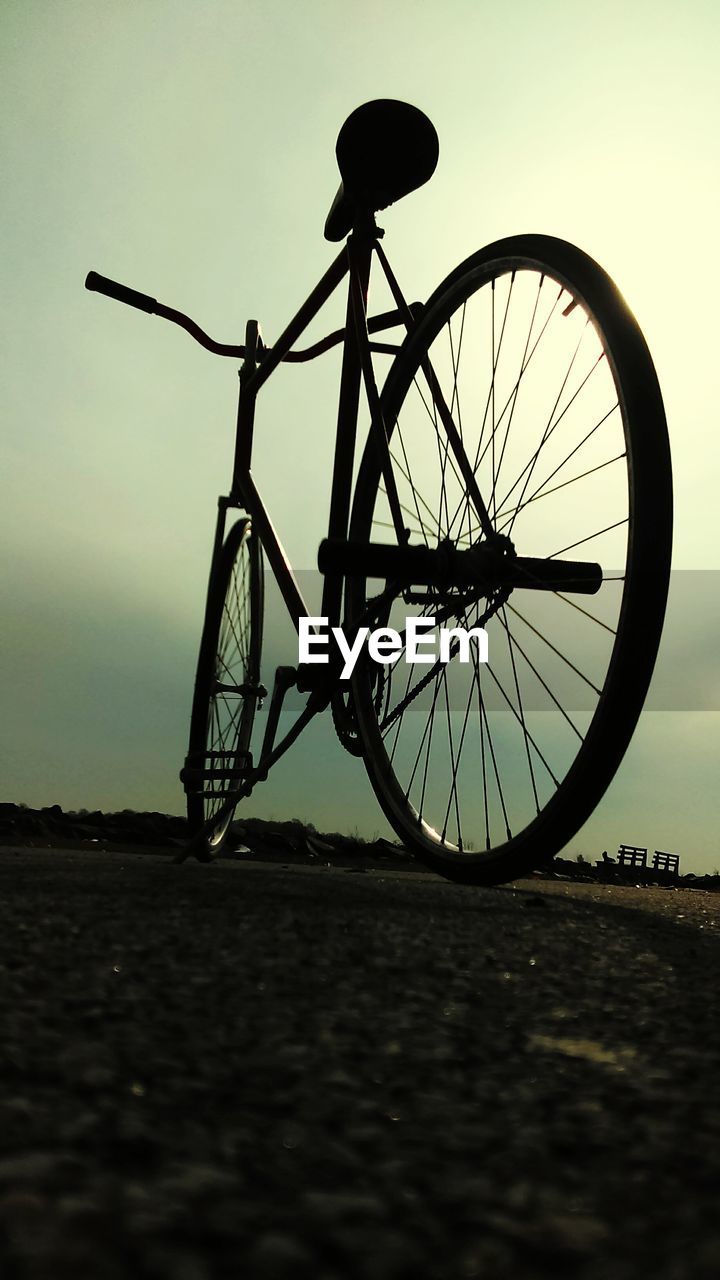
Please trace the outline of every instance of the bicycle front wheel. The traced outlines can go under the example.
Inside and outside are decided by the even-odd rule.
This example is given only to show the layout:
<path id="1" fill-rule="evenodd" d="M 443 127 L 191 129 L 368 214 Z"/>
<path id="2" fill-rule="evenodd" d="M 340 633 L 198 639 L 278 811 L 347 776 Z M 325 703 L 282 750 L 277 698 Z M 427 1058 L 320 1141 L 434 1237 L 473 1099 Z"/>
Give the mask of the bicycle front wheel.
<path id="1" fill-rule="evenodd" d="M 549 236 L 519 236 L 495 243 L 463 263 L 435 292 L 393 364 L 381 396 L 393 471 L 412 545 L 469 549 L 500 533 L 515 556 L 589 561 L 602 567 L 602 585 L 595 596 L 564 590 L 417 587 L 396 596 L 386 622 L 403 636 L 412 613 L 443 620 L 445 629 L 485 627 L 488 659 L 471 643 L 467 651 L 454 642 L 447 662 L 358 664 L 352 683 L 358 732 L 369 776 L 384 811 L 407 848 L 442 874 L 462 882 L 504 882 L 548 862 L 579 831 L 609 785 L 632 736 L 649 685 L 661 633 L 669 578 L 672 512 L 670 456 L 662 399 L 654 368 L 639 327 L 609 277 L 582 250 Z M 350 538 L 356 541 L 391 542 L 393 524 L 375 443 L 370 439 L 362 459 L 353 504 Z M 360 619 L 373 593 L 371 582 L 354 578 L 347 583 L 346 610 L 349 627 Z M 487 513 L 484 524 L 467 487 L 468 462 Z M 454 444 L 448 439 L 448 413 L 456 430 Z"/>
<path id="2" fill-rule="evenodd" d="M 250 518 L 237 521 L 226 537 L 210 587 L 196 676 L 187 761 L 183 774 L 187 791 L 187 813 L 193 852 L 208 859 L 218 855 L 226 839 L 235 809 L 220 813 L 230 797 L 242 787 L 242 780 L 252 767 L 251 738 L 258 701 L 266 693 L 259 682 L 263 616 L 263 571 L 261 546 L 253 534 Z"/>

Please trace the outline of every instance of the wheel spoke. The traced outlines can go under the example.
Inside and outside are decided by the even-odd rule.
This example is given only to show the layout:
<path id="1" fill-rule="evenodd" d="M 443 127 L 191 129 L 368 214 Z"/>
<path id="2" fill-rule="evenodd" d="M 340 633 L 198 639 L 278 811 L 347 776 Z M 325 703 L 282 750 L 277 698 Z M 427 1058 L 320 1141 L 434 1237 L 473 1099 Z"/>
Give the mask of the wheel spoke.
<path id="1" fill-rule="evenodd" d="M 540 444 L 522 471 L 504 497 L 501 505 L 503 507 L 525 474 L 526 477 L 517 507 L 521 510 L 523 498 L 541 451 L 564 419 L 602 360 L 605 353 L 602 352 L 561 413 L 553 423 L 552 415 L 544 432 Z M 514 520 L 509 527 L 511 532 Z"/>
<path id="2" fill-rule="evenodd" d="M 508 604 L 507 609 L 517 617 L 577 675 L 600 697 L 601 691 L 589 678 L 540 631 L 522 614 L 512 606 Z"/>
<path id="3" fill-rule="evenodd" d="M 627 456 L 625 450 L 623 452 L 549 489 L 543 491 L 537 490 L 519 506 L 514 507 L 508 511 L 501 511 L 497 517 L 498 522 L 503 520 L 506 522 L 497 524 L 497 529 L 501 532 L 508 528 L 510 517 L 514 518 L 519 511 L 526 509 L 529 504 L 554 493 L 592 475 L 616 462 L 624 460 Z M 564 463 L 560 463 L 553 474 L 557 472 Z M 545 483 L 552 477 L 548 477 Z"/>
<path id="4" fill-rule="evenodd" d="M 554 597 L 569 605 L 613 636 L 617 636 L 617 629 L 610 626 L 581 606 L 574 600 L 564 595 L 560 592 L 554 592 Z M 606 577 L 603 581 L 610 581 Z"/>
<path id="5" fill-rule="evenodd" d="M 485 702 L 482 695 L 479 665 L 476 657 L 473 653 L 472 657 L 474 672 L 474 676 L 477 686 L 478 699 L 481 723 L 481 733 L 483 725 L 489 749 L 497 788 L 503 815 L 506 837 L 510 839 L 511 835 L 506 806 L 498 769 L 492 736 L 490 729 Z M 489 817 L 487 799 L 487 791 L 484 746 L 483 747 L 483 772 L 486 818 L 486 834 L 488 841 L 488 848 L 490 848 Z"/>
<path id="6" fill-rule="evenodd" d="M 442 680 L 444 692 L 445 709 L 452 778 L 448 805 L 449 809 L 453 796 L 456 817 L 459 846 L 462 850 L 462 834 L 457 795 L 457 770 L 459 763 L 459 757 L 456 765 L 452 728 L 452 719 L 450 709 L 447 682 L 447 671 L 443 666 L 442 675 Z M 445 839 L 447 825 L 445 821 L 440 838 Z"/>
<path id="7" fill-rule="evenodd" d="M 466 702 L 465 710 L 458 749 L 457 764 L 453 768 L 451 789 L 445 813 L 442 831 L 442 835 L 444 839 L 450 812 L 452 800 L 454 796 L 458 826 L 458 838 L 460 846 L 462 847 L 458 797 L 457 790 L 457 775 L 468 723 L 473 696 L 473 686 L 471 682 Z"/>
<path id="8" fill-rule="evenodd" d="M 540 808 L 535 775 L 529 748 L 529 736 L 527 731 L 523 704 L 518 677 L 512 638 L 510 629 L 506 624 L 505 631 L 507 640 L 520 721 L 523 736 L 523 740 L 536 810 L 539 814 Z M 506 621 L 505 604 L 501 609 L 503 620 Z"/>
<path id="9" fill-rule="evenodd" d="M 538 287 L 521 361 L 521 371 L 511 397 L 511 405 L 499 460 L 496 466 L 495 457 L 495 428 L 493 424 L 492 451 L 492 488 L 490 502 L 493 512 L 493 522 L 496 523 L 497 486 L 500 472 L 519 394 L 523 373 L 526 367 L 527 353 L 531 340 L 541 293 L 545 278 L 541 276 L 539 280 Z M 495 345 L 494 330 L 494 304 L 493 306 L 492 342 L 494 354 Z M 496 365 L 494 356 L 493 365 L 494 369 Z M 496 380 L 493 376 L 493 387 Z"/>
<path id="10" fill-rule="evenodd" d="M 557 551 L 553 552 L 549 558 L 554 559 L 559 557 L 567 552 L 596 538 L 616 528 L 626 525 L 629 521 L 629 516 L 603 528 L 575 542 L 568 545 Z"/>
<path id="11" fill-rule="evenodd" d="M 571 728 L 579 740 L 583 742 L 583 736 L 550 688 L 547 682 L 540 674 L 537 668 L 518 641 L 515 638 L 515 645 L 518 651 L 522 656 L 565 720 Z"/>
<path id="12" fill-rule="evenodd" d="M 476 473 L 484 460 L 489 449 L 493 448 L 494 434 L 503 421 L 506 413 L 516 403 L 521 380 L 526 373 L 555 312 L 563 293 L 561 289 L 528 355 L 527 348 L 523 354 L 523 361 L 517 378 L 506 400 L 502 410 L 492 430 L 490 438 L 482 449 L 482 441 L 484 434 L 484 424 L 472 469 Z M 496 362 L 493 362 L 493 375 L 490 395 L 494 395 L 496 367 Z M 458 507 L 451 523 L 450 533 L 458 513 L 462 506 L 462 502 Z M 535 308 L 531 320 L 531 328 L 534 323 Z M 538 286 L 538 298 L 541 283 Z"/>

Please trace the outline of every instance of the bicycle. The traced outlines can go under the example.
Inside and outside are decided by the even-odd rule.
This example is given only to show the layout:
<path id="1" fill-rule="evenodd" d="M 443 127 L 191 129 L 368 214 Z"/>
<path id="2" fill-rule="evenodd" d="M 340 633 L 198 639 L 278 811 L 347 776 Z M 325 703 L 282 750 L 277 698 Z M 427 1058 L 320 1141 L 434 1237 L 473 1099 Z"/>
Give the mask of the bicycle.
<path id="1" fill-rule="evenodd" d="M 380 100 L 361 105 L 344 123 L 335 148 L 342 182 L 325 224 L 325 237 L 343 247 L 275 344 L 265 346 L 257 321 L 248 322 L 243 346 L 215 343 L 187 315 L 91 272 L 85 286 L 178 324 L 212 353 L 242 359 L 233 473 L 229 494 L 220 497 L 183 780 L 192 839 L 186 851 L 208 860 L 222 851 L 238 801 L 247 798 L 316 714 L 330 707 L 341 745 L 362 758 L 381 807 L 405 848 L 442 875 L 463 883 L 498 884 L 550 862 L 590 816 L 621 763 L 644 702 L 660 640 L 669 580 L 672 515 L 671 463 L 663 403 L 651 357 L 636 321 L 608 275 L 578 247 L 546 235 L 518 235 L 495 242 L 462 262 L 423 304 L 408 304 L 385 253 L 375 215 L 430 180 L 438 161 L 438 134 L 425 114 L 403 102 Z M 364 647 L 350 679 L 343 679 L 336 642 L 325 665 L 308 661 L 276 669 L 263 735 L 258 717 L 267 696 L 262 667 L 264 561 L 268 562 L 296 631 L 310 613 L 253 477 L 251 461 L 256 395 L 282 362 L 312 360 L 341 342 L 343 349 L 329 517 L 317 562 L 324 579 L 321 616 L 351 644 L 373 625 L 393 654 Z M 346 325 L 302 351 L 294 344 L 339 284 L 347 278 Z M 425 635 L 449 622 L 446 657 L 409 663 L 410 618 L 420 619 Z M 372 262 L 378 263 L 395 303 L 392 310 L 370 317 L 367 301 Z M 288 731 L 276 741 L 285 694 L 293 686 L 308 697 Z M 463 655 L 461 631 L 475 628 L 488 635 L 488 663 L 470 647 Z M 353 491 L 361 390 L 365 392 L 369 425 Z M 380 356 L 393 357 L 381 391 L 374 370 Z M 398 341 L 377 340 L 375 334 L 404 329 Z M 226 532 L 228 511 L 244 513 Z"/>

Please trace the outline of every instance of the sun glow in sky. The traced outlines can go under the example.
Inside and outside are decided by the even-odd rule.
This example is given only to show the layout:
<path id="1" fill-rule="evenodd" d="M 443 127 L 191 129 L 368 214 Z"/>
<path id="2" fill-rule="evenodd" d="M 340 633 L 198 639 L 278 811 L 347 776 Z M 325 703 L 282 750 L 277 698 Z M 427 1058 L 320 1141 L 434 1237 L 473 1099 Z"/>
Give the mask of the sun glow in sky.
<path id="1" fill-rule="evenodd" d="M 91 267 L 179 307 L 224 342 L 241 341 L 247 316 L 257 317 L 271 342 L 332 259 L 321 228 L 337 184 L 333 142 L 351 109 L 374 96 L 403 98 L 426 110 L 440 134 L 440 161 L 432 182 L 383 215 L 387 250 L 406 293 L 422 301 L 457 263 L 491 240 L 527 230 L 556 235 L 579 244 L 612 274 L 641 324 L 658 370 L 669 422 L 676 492 L 675 569 L 686 571 L 660 680 L 664 693 L 645 714 L 620 773 L 596 815 L 570 848 L 591 856 L 622 841 L 678 851 L 685 869 L 710 870 L 719 863 L 714 785 L 718 770 L 718 494 L 720 490 L 717 230 L 720 225 L 719 102 L 720 11 L 715 1 L 591 3 L 586 0 L 447 0 L 442 6 L 403 0 L 206 0 L 125 0 L 110 6 L 102 0 L 6 0 L 1 16 L 0 131 L 6 191 L 2 212 L 4 369 L 3 378 L 2 798 L 32 804 L 183 811 L 180 782 L 217 493 L 227 490 L 235 411 L 237 368 L 204 352 L 176 329 L 82 290 Z M 281 370 L 259 411 L 254 472 L 296 565 L 313 567 L 328 495 L 339 357 L 336 351 L 317 364 Z M 251 802 L 255 814 L 305 818 L 326 829 L 386 830 L 363 771 L 318 724 Z M 318 336 L 340 322 L 339 295 L 311 332 Z M 707 704 L 697 687 L 685 697 L 685 666 L 704 672 Z"/>

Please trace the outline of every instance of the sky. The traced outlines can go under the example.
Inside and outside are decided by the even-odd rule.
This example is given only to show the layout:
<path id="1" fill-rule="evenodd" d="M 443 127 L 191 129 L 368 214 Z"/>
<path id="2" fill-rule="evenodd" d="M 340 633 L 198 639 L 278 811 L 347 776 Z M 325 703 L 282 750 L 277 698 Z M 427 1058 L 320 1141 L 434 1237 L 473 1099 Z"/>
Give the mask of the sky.
<path id="1" fill-rule="evenodd" d="M 673 454 L 676 507 L 673 596 L 656 681 L 627 756 L 605 799 L 567 851 L 593 857 L 623 841 L 681 853 L 683 870 L 710 871 L 720 865 L 716 779 L 720 770 L 720 693 L 717 676 L 720 454 L 717 337 L 720 107 L 717 82 L 720 10 L 712 3 L 448 0 L 441 5 L 417 0 L 207 0 L 202 6 L 188 0 L 5 0 L 0 19 L 0 146 L 6 182 L 0 225 L 2 236 L 2 611 L 0 760 L 2 799 L 32 805 L 183 812 L 178 772 L 184 752 L 217 495 L 227 489 L 235 418 L 237 367 L 207 354 L 172 326 L 83 291 L 86 271 L 95 269 L 185 311 L 223 342 L 242 342 L 246 318 L 257 318 L 271 342 L 332 260 L 321 230 L 338 181 L 333 148 L 339 127 L 356 105 L 376 97 L 402 98 L 424 109 L 438 129 L 441 156 L 433 181 L 383 215 L 387 250 L 406 293 L 422 300 L 459 261 L 497 237 L 534 230 L 566 238 L 587 250 L 617 281 L 645 333 L 663 389 Z M 280 371 L 259 409 L 253 472 L 296 566 L 312 569 L 328 497 L 339 356 Z M 255 815 L 310 820 L 320 829 L 389 834 L 360 763 L 343 754 L 328 725 L 317 722 L 250 802 Z M 339 298 L 311 331 L 317 336 L 340 323 Z"/>

